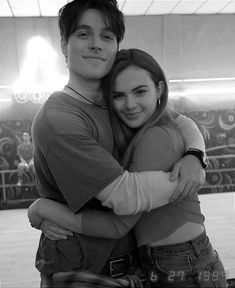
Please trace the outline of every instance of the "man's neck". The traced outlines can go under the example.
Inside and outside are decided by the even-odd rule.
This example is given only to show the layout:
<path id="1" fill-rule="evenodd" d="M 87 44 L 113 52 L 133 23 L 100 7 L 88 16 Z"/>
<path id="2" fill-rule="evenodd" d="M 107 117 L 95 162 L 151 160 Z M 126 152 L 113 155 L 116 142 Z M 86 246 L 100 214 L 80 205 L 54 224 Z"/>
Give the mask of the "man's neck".
<path id="1" fill-rule="evenodd" d="M 70 77 L 70 78 L 67 85 L 75 90 L 79 93 L 81 94 L 88 99 L 92 101 L 98 102 L 102 100 L 103 96 L 103 94 L 101 88 L 101 81 L 97 80 L 83 79 L 85 78 L 74 79 L 74 77 Z"/>

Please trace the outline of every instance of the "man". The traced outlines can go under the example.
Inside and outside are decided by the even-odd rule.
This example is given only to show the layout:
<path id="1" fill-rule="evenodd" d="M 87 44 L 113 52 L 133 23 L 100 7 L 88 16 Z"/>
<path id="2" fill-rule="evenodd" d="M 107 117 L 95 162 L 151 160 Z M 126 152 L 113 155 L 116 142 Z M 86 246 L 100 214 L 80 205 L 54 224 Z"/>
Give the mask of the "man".
<path id="1" fill-rule="evenodd" d="M 109 71 L 114 61 L 119 43 L 123 39 L 125 28 L 122 14 L 118 9 L 115 0 L 75 0 L 62 7 L 59 13 L 59 24 L 61 36 L 61 48 L 66 60 L 69 71 L 69 80 L 63 91 L 53 93 L 37 114 L 32 128 L 34 147 L 34 158 L 37 177 L 37 186 L 41 196 L 65 203 L 76 213 L 81 209 L 90 208 L 105 209 L 101 204 L 111 207 L 118 213 L 120 207 L 125 212 L 124 207 L 136 212 L 150 209 L 162 204 L 156 196 L 156 189 L 166 189 L 167 194 L 171 188 L 170 181 L 167 187 L 158 188 L 164 177 L 163 173 L 153 172 L 132 173 L 126 172 L 112 156 L 113 150 L 113 140 L 107 107 L 101 90 L 101 80 Z M 84 269 L 112 277 L 116 277 L 127 273 L 133 268 L 132 253 L 134 242 L 133 235 L 130 233 L 119 241 L 108 239 L 96 238 L 75 234 L 62 241 L 50 241 L 42 233 L 36 259 L 36 266 L 41 273 L 41 287 L 55 287 L 55 276 L 59 272 L 66 272 Z M 192 176 L 193 180 L 189 182 L 187 176 L 182 179 L 176 189 L 175 198 L 180 192 L 185 191 L 180 197 L 192 192 L 202 184 L 204 177 L 200 162 L 193 155 L 189 155 L 175 167 L 175 175 L 182 174 L 190 170 L 188 178 Z M 204 144 L 199 135 L 199 144 L 202 149 Z"/>
<path id="2" fill-rule="evenodd" d="M 24 132 L 22 138 L 23 138 L 23 142 L 17 147 L 17 155 L 19 156 L 20 160 L 20 161 L 17 168 L 18 168 L 18 179 L 17 186 L 22 186 L 23 182 L 23 176 L 24 172 L 28 172 L 34 174 L 34 170 L 33 153 L 33 145 L 30 140 L 30 136 L 28 132 Z"/>

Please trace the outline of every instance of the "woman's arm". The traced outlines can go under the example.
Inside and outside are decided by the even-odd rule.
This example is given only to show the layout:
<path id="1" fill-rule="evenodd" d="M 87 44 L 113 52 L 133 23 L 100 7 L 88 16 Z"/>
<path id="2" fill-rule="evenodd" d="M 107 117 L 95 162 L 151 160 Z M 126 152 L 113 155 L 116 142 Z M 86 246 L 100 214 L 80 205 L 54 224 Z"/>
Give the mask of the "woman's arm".
<path id="1" fill-rule="evenodd" d="M 32 226 L 40 230 L 40 226 L 43 220 L 46 219 L 59 225 L 69 230 L 80 233 L 81 231 L 81 215 L 80 213 L 76 214 L 73 213 L 70 208 L 66 205 L 49 199 L 44 198 L 40 198 L 36 200 L 30 205 L 30 206 L 28 210 L 28 217 L 30 222 Z"/>
<path id="2" fill-rule="evenodd" d="M 130 216 L 119 216 L 110 211 L 91 210 L 89 209 L 85 210 L 80 213 L 76 214 L 72 213 L 68 206 L 49 199 L 42 198 L 38 199 L 29 207 L 28 214 L 29 219 L 33 227 L 39 229 L 41 224 L 44 219 L 46 219 L 71 231 L 91 236 L 118 239 L 122 237 L 130 231 L 139 219 L 141 214 L 134 215 Z M 48 224 L 46 230 L 50 230 L 51 228 Z M 62 235 L 66 234 L 66 230 L 60 233 Z"/>
<path id="3" fill-rule="evenodd" d="M 126 235 L 134 226 L 140 218 L 141 213 L 134 215 L 125 216 L 117 215 L 110 211 L 87 210 L 82 212 L 82 230 L 83 234 L 91 236 L 102 237 L 106 238 L 119 239 Z"/>

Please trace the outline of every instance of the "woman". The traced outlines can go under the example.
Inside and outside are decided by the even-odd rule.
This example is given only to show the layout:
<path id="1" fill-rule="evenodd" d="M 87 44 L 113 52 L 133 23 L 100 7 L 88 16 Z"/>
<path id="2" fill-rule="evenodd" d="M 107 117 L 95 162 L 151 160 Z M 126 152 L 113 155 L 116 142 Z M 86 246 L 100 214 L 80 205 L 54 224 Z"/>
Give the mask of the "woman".
<path id="1" fill-rule="evenodd" d="M 145 213 L 128 216 L 118 216 L 109 211 L 105 212 L 101 211 L 87 210 L 74 216 L 66 206 L 46 199 L 39 200 L 29 211 L 30 219 L 34 224 L 38 223 L 36 219 L 42 217 L 66 227 L 70 230 L 92 236 L 112 238 L 122 238 L 130 229 L 134 228 L 141 263 L 151 287 L 226 287 L 225 270 L 216 252 L 212 247 L 206 234 L 204 224 L 204 217 L 201 213 L 198 195 L 191 195 L 182 201 L 168 204 Z M 104 81 L 104 90 L 109 104 L 116 145 L 120 153 L 117 157 L 122 158 L 122 163 L 125 168 L 132 172 L 157 170 L 170 171 L 175 163 L 181 158 L 185 150 L 183 138 L 175 121 L 167 107 L 168 95 L 168 87 L 163 71 L 156 61 L 148 54 L 138 49 L 120 50 L 111 72 Z"/>

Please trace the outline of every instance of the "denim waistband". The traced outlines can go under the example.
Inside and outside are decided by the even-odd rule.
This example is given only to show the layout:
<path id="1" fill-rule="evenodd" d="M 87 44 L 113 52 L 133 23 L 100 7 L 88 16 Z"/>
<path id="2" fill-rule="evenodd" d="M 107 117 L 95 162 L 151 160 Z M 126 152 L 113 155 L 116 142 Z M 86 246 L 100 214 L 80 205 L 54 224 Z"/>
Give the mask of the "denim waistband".
<path id="1" fill-rule="evenodd" d="M 199 255 L 203 254 L 203 252 L 208 252 L 208 251 L 211 247 L 210 243 L 205 231 L 197 237 L 189 241 L 182 243 L 169 245 L 159 246 L 152 246 L 144 245 L 139 248 L 140 253 L 145 251 L 145 253 L 149 254 L 149 252 L 152 256 L 156 255 L 156 256 L 161 254 L 167 256 L 167 255 L 171 256 L 175 254 L 185 253 L 186 251 L 190 254 L 191 251 L 194 255 L 195 253 Z"/>

